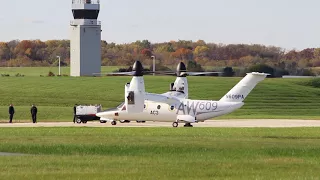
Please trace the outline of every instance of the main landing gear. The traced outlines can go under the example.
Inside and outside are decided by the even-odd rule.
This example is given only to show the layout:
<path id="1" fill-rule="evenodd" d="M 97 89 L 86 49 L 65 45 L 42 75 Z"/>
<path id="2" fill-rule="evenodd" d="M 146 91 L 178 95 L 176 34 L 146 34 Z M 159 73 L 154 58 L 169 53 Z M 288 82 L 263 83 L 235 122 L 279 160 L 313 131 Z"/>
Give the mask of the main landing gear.
<path id="1" fill-rule="evenodd" d="M 194 126 L 190 124 L 192 123 L 185 123 L 184 127 L 192 127 Z"/>
<path id="2" fill-rule="evenodd" d="M 112 125 L 114 126 L 118 123 L 116 121 L 112 121 L 111 124 Z"/>

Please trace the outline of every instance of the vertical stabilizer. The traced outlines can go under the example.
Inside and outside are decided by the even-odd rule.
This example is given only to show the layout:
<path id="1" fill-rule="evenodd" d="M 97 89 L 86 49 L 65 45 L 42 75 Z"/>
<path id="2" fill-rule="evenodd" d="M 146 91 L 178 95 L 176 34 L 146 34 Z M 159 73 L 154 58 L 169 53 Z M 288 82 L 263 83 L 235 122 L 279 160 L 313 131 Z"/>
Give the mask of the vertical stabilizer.
<path id="1" fill-rule="evenodd" d="M 245 99 L 248 95 L 258 83 L 262 81 L 266 78 L 268 74 L 263 73 L 251 72 L 253 73 L 249 73 L 235 86 L 223 97 L 219 100 L 225 102 L 241 102 L 245 100 Z"/>

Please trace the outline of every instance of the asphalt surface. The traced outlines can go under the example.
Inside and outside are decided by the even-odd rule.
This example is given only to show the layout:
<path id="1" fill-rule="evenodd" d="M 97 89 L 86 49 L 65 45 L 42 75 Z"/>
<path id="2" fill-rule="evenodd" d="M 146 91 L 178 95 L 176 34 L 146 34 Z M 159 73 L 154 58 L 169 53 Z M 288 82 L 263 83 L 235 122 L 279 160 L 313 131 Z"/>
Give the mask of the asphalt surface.
<path id="1" fill-rule="evenodd" d="M 251 128 L 258 127 L 283 128 L 288 127 L 320 127 L 320 120 L 299 120 L 267 119 L 262 119 L 240 120 L 234 120 L 213 120 L 192 124 L 196 127 L 247 127 Z M 172 123 L 168 122 L 154 122 L 138 123 L 134 122 L 128 123 L 122 123 L 124 124 L 118 122 L 116 126 L 112 126 L 110 122 L 103 124 L 99 122 L 89 122 L 86 124 L 75 124 L 71 122 L 42 122 L 34 124 L 32 123 L 11 123 L 13 124 L 5 123 L 0 123 L 0 128 L 5 127 L 172 127 Z M 178 127 L 183 127 L 184 123 L 180 123 Z"/>

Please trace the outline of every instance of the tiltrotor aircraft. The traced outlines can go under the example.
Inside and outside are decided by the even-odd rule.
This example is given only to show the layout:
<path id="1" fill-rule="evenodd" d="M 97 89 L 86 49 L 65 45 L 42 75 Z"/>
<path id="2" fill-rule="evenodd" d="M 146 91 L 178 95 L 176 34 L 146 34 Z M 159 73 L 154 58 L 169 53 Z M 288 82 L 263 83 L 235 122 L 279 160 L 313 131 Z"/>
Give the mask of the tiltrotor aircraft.
<path id="1" fill-rule="evenodd" d="M 144 78 L 143 80 L 144 70 L 142 64 L 138 61 L 136 61 L 133 67 L 133 71 L 125 73 L 133 76 L 131 82 L 126 84 L 124 90 L 124 95 L 125 101 L 120 106 L 96 114 L 101 120 L 110 121 L 112 125 L 116 125 L 119 120 L 139 121 L 172 122 L 172 127 L 178 127 L 180 123 L 184 123 L 186 127 L 192 127 L 192 123 L 204 122 L 205 121 L 220 116 L 228 114 L 240 108 L 244 105 L 244 100 L 257 84 L 265 79 L 268 74 L 255 72 L 249 73 L 235 86 L 224 96 L 219 101 L 207 100 L 194 100 L 188 99 L 188 85 L 186 77 L 188 75 L 196 75 L 196 73 L 188 73 L 183 63 L 179 63 L 177 70 L 177 77 L 175 83 L 171 83 L 169 92 L 162 94 L 154 94 L 145 92 Z"/>

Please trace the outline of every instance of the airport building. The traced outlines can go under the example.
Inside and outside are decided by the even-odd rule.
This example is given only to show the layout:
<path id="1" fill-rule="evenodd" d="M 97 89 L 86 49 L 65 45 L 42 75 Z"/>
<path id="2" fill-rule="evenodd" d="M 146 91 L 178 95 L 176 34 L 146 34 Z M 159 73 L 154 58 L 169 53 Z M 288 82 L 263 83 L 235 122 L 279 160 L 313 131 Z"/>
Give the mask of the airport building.
<path id="1" fill-rule="evenodd" d="M 84 76 L 93 76 L 101 73 L 101 23 L 98 19 L 100 8 L 100 4 L 99 0 L 72 0 L 72 11 L 74 19 L 70 23 L 70 51 L 71 56 L 70 65 L 70 75 L 75 77 Z"/>

